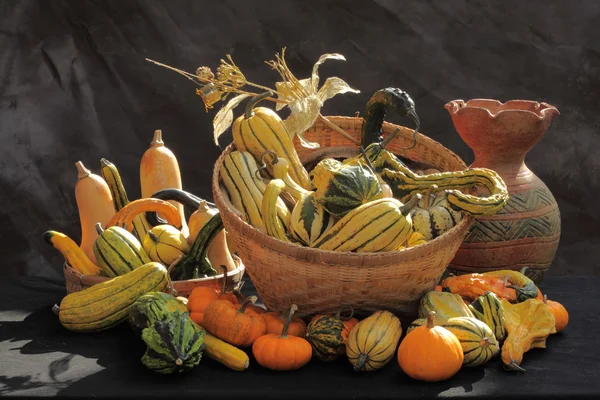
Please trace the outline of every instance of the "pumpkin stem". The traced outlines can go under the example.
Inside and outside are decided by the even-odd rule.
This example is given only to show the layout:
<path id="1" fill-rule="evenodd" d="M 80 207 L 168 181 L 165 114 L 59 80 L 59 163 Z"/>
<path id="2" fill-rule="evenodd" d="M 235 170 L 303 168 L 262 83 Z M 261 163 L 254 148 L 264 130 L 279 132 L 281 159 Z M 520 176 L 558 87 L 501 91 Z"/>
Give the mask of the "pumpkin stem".
<path id="1" fill-rule="evenodd" d="M 436 312 L 434 311 L 430 311 L 427 317 L 427 321 L 426 326 L 428 329 L 432 329 L 435 325 L 434 323 L 434 319 L 436 316 Z"/>
<path id="2" fill-rule="evenodd" d="M 243 313 L 244 313 L 246 309 L 249 304 L 250 303 L 254 305 L 257 300 L 257 297 L 253 295 L 248 297 L 242 302 L 242 303 L 239 309 L 238 308 L 238 312 Z"/>
<path id="3" fill-rule="evenodd" d="M 162 131 L 160 130 L 155 130 L 152 142 L 151 143 L 151 147 L 159 147 L 164 146 L 164 143 L 162 139 Z"/>
<path id="4" fill-rule="evenodd" d="M 253 109 L 256 104 L 272 95 L 273 95 L 273 93 L 269 91 L 255 96 L 249 100 L 245 108 L 245 118 L 248 119 L 252 117 L 253 113 Z"/>
<path id="5" fill-rule="evenodd" d="M 221 290 L 221 295 L 224 295 L 226 292 L 228 280 L 227 272 L 227 268 L 226 265 L 221 265 L 221 267 L 223 271 L 223 276 Z"/>
<path id="6" fill-rule="evenodd" d="M 95 226 L 96 230 L 99 235 L 103 233 L 102 232 L 105 230 L 102 227 L 100 222 L 97 222 Z"/>
<path id="7" fill-rule="evenodd" d="M 290 308 L 284 324 L 282 330 L 282 332 L 280 338 L 287 338 L 288 336 L 288 329 L 294 314 L 298 309 L 297 305 L 293 304 L 292 304 Z"/>
<path id="8" fill-rule="evenodd" d="M 415 207 L 416 207 L 419 202 L 422 198 L 423 196 L 419 193 L 415 194 L 410 200 L 400 207 L 400 212 L 405 216 Z"/>
<path id="9" fill-rule="evenodd" d="M 80 180 L 84 178 L 89 176 L 91 173 L 91 171 L 85 167 L 81 161 L 77 161 L 79 162 L 75 163 L 78 173 L 77 177 L 79 181 Z"/>
<path id="10" fill-rule="evenodd" d="M 368 354 L 364 353 L 360 353 L 357 360 L 355 367 L 354 365 L 354 370 L 357 371 L 358 371 L 364 368 L 364 366 L 367 362 L 369 358 Z"/>

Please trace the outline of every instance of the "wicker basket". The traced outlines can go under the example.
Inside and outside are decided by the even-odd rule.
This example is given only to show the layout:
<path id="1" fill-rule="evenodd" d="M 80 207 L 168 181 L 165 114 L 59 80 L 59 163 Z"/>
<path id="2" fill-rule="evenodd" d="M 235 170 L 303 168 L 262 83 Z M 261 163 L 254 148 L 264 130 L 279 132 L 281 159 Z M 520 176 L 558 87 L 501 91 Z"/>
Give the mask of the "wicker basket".
<path id="1" fill-rule="evenodd" d="M 67 293 L 71 293 L 79 291 L 110 279 L 106 277 L 87 275 L 82 274 L 72 268 L 69 264 L 65 262 L 63 267 L 63 271 L 65 279 Z M 172 281 L 172 286 L 178 295 L 187 297 L 195 287 L 207 286 L 220 290 L 222 286 L 223 273 L 212 277 L 179 281 Z M 238 286 L 242 280 L 245 272 L 245 267 L 240 258 L 234 255 L 233 257 L 237 268 L 227 273 L 228 281 L 227 286 L 227 290 L 232 290 Z"/>
<path id="2" fill-rule="evenodd" d="M 284 242 L 264 234 L 239 218 L 227 198 L 225 189 L 221 184 L 219 173 L 225 155 L 236 148 L 232 144 L 225 149 L 215 164 L 212 183 L 214 200 L 220 211 L 226 229 L 244 263 L 261 299 L 271 311 L 284 311 L 293 302 L 299 307 L 298 315 L 303 317 L 318 313 L 329 313 L 344 305 L 351 305 L 357 314 L 362 315 L 381 309 L 387 309 L 407 320 L 415 317 L 420 297 L 436 285 L 457 251 L 473 221 L 472 217 L 466 217 L 453 228 L 439 237 L 425 244 L 400 251 L 372 253 L 361 253 L 326 251 Z M 416 147 L 409 151 L 403 152 L 399 149 L 411 147 L 413 130 L 402 127 L 399 133 L 386 148 L 403 157 L 429 165 L 442 171 L 462 170 L 467 167 L 460 158 L 442 145 L 419 133 Z M 324 157 L 346 146 L 357 148 L 350 141 L 320 123 L 316 123 L 305 135 L 308 140 L 320 143 L 322 148 L 315 151 L 295 145 L 303 163 L 319 154 Z M 362 119 L 347 117 L 328 117 L 331 121 L 345 130 L 356 138 L 360 137 Z M 384 137 L 399 127 L 385 122 L 383 129 Z"/>

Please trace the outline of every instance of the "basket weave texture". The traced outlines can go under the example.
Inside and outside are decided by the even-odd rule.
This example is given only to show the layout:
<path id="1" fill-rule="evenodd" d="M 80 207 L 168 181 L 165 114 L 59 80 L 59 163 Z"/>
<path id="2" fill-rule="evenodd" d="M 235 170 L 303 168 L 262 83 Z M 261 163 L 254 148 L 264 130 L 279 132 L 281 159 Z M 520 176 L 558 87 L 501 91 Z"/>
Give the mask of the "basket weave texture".
<path id="1" fill-rule="evenodd" d="M 65 262 L 63 268 L 67 293 L 71 293 L 83 290 L 99 283 L 109 280 L 111 278 L 99 276 L 85 275 L 72 268 L 69 264 Z M 222 286 L 223 274 L 221 274 L 211 277 L 178 281 L 171 281 L 172 287 L 178 295 L 187 297 L 195 287 L 211 287 L 219 291 Z M 237 287 L 241 282 L 245 272 L 245 267 L 238 256 L 233 256 L 237 268 L 227 273 L 228 280 L 226 290 L 230 291 Z"/>
<path id="2" fill-rule="evenodd" d="M 212 183 L 214 201 L 220 211 L 228 235 L 232 239 L 261 300 L 270 310 L 283 312 L 293 303 L 298 306 L 298 316 L 304 317 L 317 313 L 332 313 L 343 305 L 351 305 L 357 315 L 365 315 L 377 310 L 385 309 L 393 312 L 401 318 L 410 319 L 416 317 L 419 299 L 436 285 L 457 251 L 473 221 L 471 217 L 466 217 L 454 227 L 439 237 L 425 244 L 399 251 L 371 253 L 361 253 L 326 251 L 280 241 L 261 232 L 242 220 L 229 202 L 219 174 L 225 155 L 236 149 L 232 143 L 223 152 L 215 164 Z M 401 149 L 409 147 L 413 144 L 413 130 L 385 122 L 383 129 L 384 137 L 400 127 L 399 134 L 388 144 L 387 149 L 408 159 L 429 165 L 441 171 L 463 170 L 467 167 L 458 156 L 437 142 L 418 133 L 417 146 L 405 152 Z M 306 139 L 320 143 L 321 148 L 316 150 L 302 148 L 295 139 L 295 146 L 303 163 L 319 154 L 325 157 L 344 147 L 357 147 L 350 141 L 318 122 L 305 135 Z M 361 131 L 362 119 L 349 117 L 328 117 L 328 119 L 358 139 Z"/>

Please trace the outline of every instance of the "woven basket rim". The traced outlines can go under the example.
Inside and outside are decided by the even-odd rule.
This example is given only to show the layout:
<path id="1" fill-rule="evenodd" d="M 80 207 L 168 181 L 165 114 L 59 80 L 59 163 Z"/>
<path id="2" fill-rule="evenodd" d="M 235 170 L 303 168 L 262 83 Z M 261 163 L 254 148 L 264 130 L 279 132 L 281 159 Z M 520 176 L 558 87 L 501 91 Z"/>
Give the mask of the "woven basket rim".
<path id="1" fill-rule="evenodd" d="M 214 200 L 223 217 L 232 222 L 242 235 L 253 237 L 256 243 L 274 252 L 298 259 L 332 265 L 346 265 L 370 267 L 399 263 L 417 259 L 432 253 L 446 242 L 454 240 L 457 235 L 465 234 L 474 221 L 473 217 L 465 213 L 461 221 L 446 232 L 424 244 L 399 250 L 383 252 L 366 252 L 362 253 L 333 251 L 312 248 L 298 244 L 285 242 L 265 234 L 241 219 L 230 207 L 225 200 L 221 187 L 220 170 L 225 156 L 236 148 L 232 142 L 222 152 L 214 166 L 212 183 L 213 195 Z M 425 141 L 428 147 L 436 147 L 439 152 L 450 158 L 454 158 L 467 168 L 463 161 L 454 153 L 438 142 L 418 132 L 419 140 Z M 412 135 L 414 130 L 401 126 L 384 122 L 383 133 L 388 134 L 397 128 L 401 128 L 394 141 L 399 140 L 408 134 Z M 327 118 L 331 121 L 350 121 L 355 122 L 363 118 L 331 116 Z"/>

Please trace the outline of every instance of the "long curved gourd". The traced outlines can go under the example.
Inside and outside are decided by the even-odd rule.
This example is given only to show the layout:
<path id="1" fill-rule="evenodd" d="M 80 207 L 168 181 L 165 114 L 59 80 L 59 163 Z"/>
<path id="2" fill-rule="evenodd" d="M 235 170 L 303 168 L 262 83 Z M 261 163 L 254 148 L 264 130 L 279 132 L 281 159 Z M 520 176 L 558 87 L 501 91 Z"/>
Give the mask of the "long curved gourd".
<path id="1" fill-rule="evenodd" d="M 281 179 L 285 184 L 285 191 L 291 195 L 297 202 L 291 212 L 290 230 L 293 237 L 306 246 L 311 246 L 326 232 L 333 226 L 334 219 L 315 198 L 315 193 L 304 189 L 291 178 L 288 172 L 289 163 L 283 158 L 275 157 L 271 163 L 272 173 L 275 179 Z"/>
<path id="2" fill-rule="evenodd" d="M 69 265 L 74 269 L 84 275 L 99 275 L 102 270 L 99 266 L 92 262 L 82 249 L 68 236 L 60 232 L 51 230 L 44 233 L 44 240 L 58 250 L 62 254 Z"/>
<path id="3" fill-rule="evenodd" d="M 268 92 L 252 98 L 247 104 L 244 115 L 237 118 L 232 125 L 232 132 L 233 140 L 237 150 L 250 152 L 258 161 L 266 151 L 273 151 L 278 157 L 286 159 L 290 166 L 290 175 L 294 181 L 306 190 L 310 190 L 312 186 L 308 173 L 302 164 L 295 149 L 290 135 L 278 114 L 269 108 L 254 106 L 260 101 L 272 94 Z"/>
<path id="4" fill-rule="evenodd" d="M 171 150 L 166 147 L 162 139 L 162 130 L 156 130 L 150 146 L 143 155 L 140 162 L 140 174 L 141 192 L 142 198 L 150 198 L 153 194 L 162 189 L 173 188 L 182 189 L 182 183 L 180 169 L 177 159 Z M 176 202 L 171 202 L 172 205 L 176 207 L 181 219 L 182 223 L 179 228 L 187 238 L 188 233 L 183 204 Z M 159 216 L 162 216 L 162 211 L 159 211 Z"/>
<path id="5" fill-rule="evenodd" d="M 405 242 L 412 232 L 412 222 L 409 214 L 422 196 L 418 194 L 405 204 L 394 198 L 384 198 L 372 201 L 356 208 L 348 213 L 341 219 L 316 242 L 313 247 L 325 250 L 367 252 L 391 251 L 396 249 Z"/>
<path id="6" fill-rule="evenodd" d="M 493 215 L 505 206 L 509 198 L 507 187 L 501 177 L 494 171 L 483 168 L 471 168 L 464 171 L 446 172 L 423 175 L 418 175 L 411 170 L 392 153 L 384 148 L 393 137 L 395 133 L 383 140 L 381 136 L 382 128 L 385 116 L 388 110 L 393 110 L 404 116 L 409 116 L 417 124 L 413 147 L 416 143 L 416 135 L 419 124 L 419 119 L 415 111 L 415 105 L 411 98 L 402 90 L 394 88 L 387 88 L 376 91 L 367 104 L 366 114 L 361 133 L 361 144 L 376 173 L 381 175 L 384 181 L 390 186 L 395 198 L 403 201 L 418 192 L 422 192 L 435 184 L 440 188 L 447 191 L 447 201 L 454 209 L 465 211 L 473 215 Z M 484 185 L 489 192 L 488 196 L 482 197 L 463 193 L 461 190 L 470 189 L 476 185 Z M 350 163 L 354 159 L 364 157 L 360 154 L 345 161 Z"/>
<path id="7" fill-rule="evenodd" d="M 95 226 L 99 222 L 103 225 L 109 222 L 115 214 L 115 209 L 110 189 L 105 180 L 100 176 L 93 173 L 85 167 L 80 160 L 75 164 L 78 172 L 77 181 L 75 188 L 75 196 L 80 220 L 81 234 L 80 248 L 84 251 L 87 256 L 93 263 L 98 264 L 93 251 L 93 245 L 98 235 Z"/>
<path id="8" fill-rule="evenodd" d="M 166 222 L 180 230 L 185 222 L 181 220 L 181 215 L 176 207 L 163 200 L 152 198 L 142 198 L 130 202 L 115 214 L 106 225 L 106 228 L 113 226 L 118 226 L 123 228 L 130 232 L 132 232 L 134 228 L 133 223 L 134 218 L 141 213 L 151 211 L 161 212 L 166 217 Z"/>
<path id="9" fill-rule="evenodd" d="M 101 170 L 102 176 L 106 182 L 111 192 L 115 209 L 117 212 L 120 210 L 130 202 L 123 184 L 119 171 L 115 165 L 102 157 L 101 162 Z M 133 233 L 138 240 L 142 241 L 144 237 L 151 227 L 146 218 L 145 214 L 142 213 L 136 216 L 133 220 Z"/>
<path id="10" fill-rule="evenodd" d="M 69 330 L 81 332 L 93 332 L 108 329 L 128 319 L 130 308 L 138 298 L 145 294 L 156 291 L 164 291 L 170 284 L 166 268 L 159 263 L 151 262 L 128 273 L 94 285 L 84 290 L 69 294 L 63 298 L 59 306 L 54 306 L 53 311 L 58 314 L 61 324 Z"/>
<path id="11" fill-rule="evenodd" d="M 203 199 L 191 193 L 181 189 L 173 188 L 168 188 L 166 189 L 162 189 L 152 194 L 151 197 L 171 202 L 176 202 L 182 204 L 186 213 L 193 214 L 198 208 L 200 203 Z M 149 222 L 154 226 L 166 223 L 166 222 L 156 215 L 156 212 L 148 212 L 146 215 Z M 207 201 L 207 204 L 212 208 L 216 208 L 215 204 Z"/>
<path id="12" fill-rule="evenodd" d="M 253 156 L 249 152 L 236 150 L 231 152 L 224 157 L 223 163 L 220 173 L 223 183 L 227 190 L 233 205 L 242 215 L 247 223 L 259 230 L 265 232 L 265 227 L 262 218 L 262 206 L 263 196 L 267 186 L 259 176 L 259 169 Z M 282 199 L 277 200 L 277 214 L 288 231 L 290 221 L 290 213 Z"/>
<path id="13" fill-rule="evenodd" d="M 291 242 L 287 235 L 287 232 L 285 227 L 278 216 L 277 209 L 277 202 L 280 198 L 279 196 L 285 188 L 285 183 L 279 179 L 273 179 L 267 184 L 262 201 L 262 220 L 267 234 L 277 239 L 287 242 Z"/>

